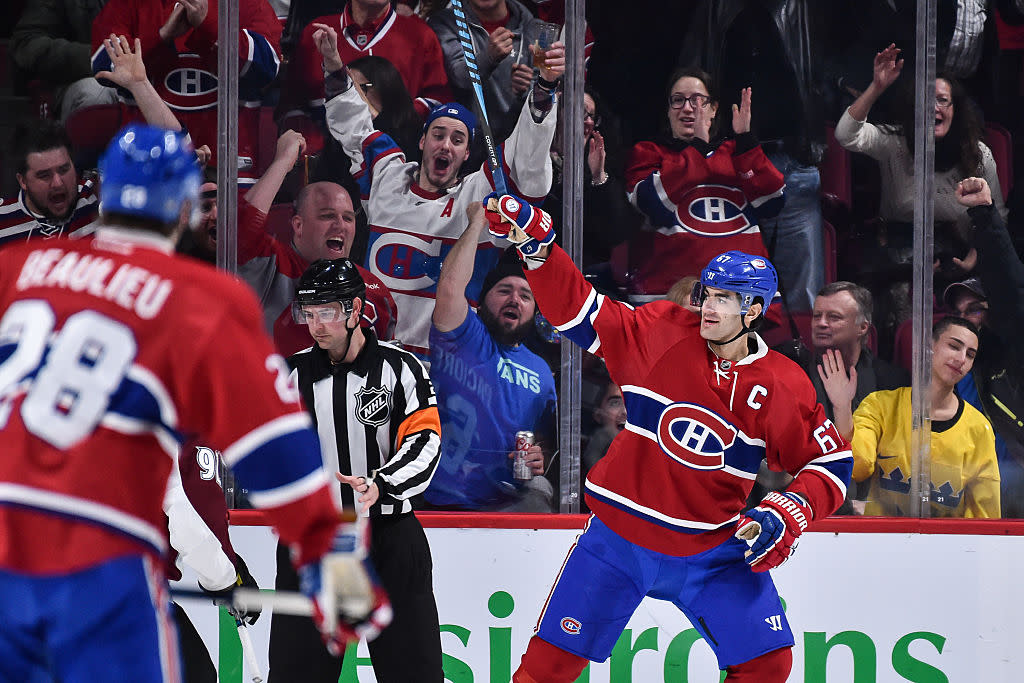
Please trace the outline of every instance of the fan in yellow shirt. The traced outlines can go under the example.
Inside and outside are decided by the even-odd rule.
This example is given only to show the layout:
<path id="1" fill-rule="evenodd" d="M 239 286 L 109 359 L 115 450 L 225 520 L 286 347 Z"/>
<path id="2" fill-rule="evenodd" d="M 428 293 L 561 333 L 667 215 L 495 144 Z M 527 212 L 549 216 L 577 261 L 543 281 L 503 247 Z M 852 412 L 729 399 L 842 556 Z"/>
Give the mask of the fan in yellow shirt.
<path id="1" fill-rule="evenodd" d="M 932 340 L 931 407 L 931 440 L 930 491 L 931 517 L 995 518 L 1000 516 L 1000 490 L 993 429 L 986 417 L 955 394 L 952 388 L 972 367 L 978 344 L 977 330 L 968 320 L 947 316 L 933 326 Z M 865 515 L 904 516 L 910 513 L 911 449 L 911 388 L 905 387 L 894 390 L 873 392 L 863 400 L 853 415 L 853 478 L 857 481 L 871 480 Z"/>

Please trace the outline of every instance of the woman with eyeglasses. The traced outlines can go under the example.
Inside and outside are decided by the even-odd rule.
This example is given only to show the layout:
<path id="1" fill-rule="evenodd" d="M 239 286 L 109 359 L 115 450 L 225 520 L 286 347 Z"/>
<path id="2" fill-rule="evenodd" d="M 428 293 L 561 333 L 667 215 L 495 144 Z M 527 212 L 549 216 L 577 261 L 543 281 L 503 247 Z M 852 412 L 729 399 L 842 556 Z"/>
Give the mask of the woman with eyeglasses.
<path id="1" fill-rule="evenodd" d="M 784 176 L 769 161 L 751 129 L 751 88 L 743 89 L 740 104 L 731 108 L 734 137 L 723 140 L 715 139 L 719 102 L 709 73 L 690 67 L 677 70 L 671 77 L 666 94 L 666 126 L 661 139 L 635 144 L 626 171 L 626 185 L 630 201 L 644 216 L 643 230 L 631 244 L 629 286 L 638 301 L 665 294 L 679 278 L 698 273 L 712 258 L 725 251 L 737 250 L 767 258 L 768 254 L 759 229 L 759 220 L 777 215 L 783 206 Z M 777 306 L 769 308 L 768 319 L 778 320 Z"/>
<path id="2" fill-rule="evenodd" d="M 914 184 L 914 107 L 908 95 L 900 108 L 902 120 L 895 124 L 871 124 L 867 119 L 875 102 L 899 77 L 903 67 L 900 49 L 892 43 L 874 57 L 872 81 L 844 113 L 835 130 L 836 139 L 846 149 L 866 154 L 878 162 L 880 175 L 879 229 L 875 240 L 861 257 L 859 279 L 873 290 L 879 310 L 880 331 L 894 330 L 910 313 L 909 281 L 913 256 Z M 992 152 L 981 140 L 983 129 L 976 110 L 958 80 L 940 74 L 935 83 L 934 129 L 935 149 L 934 247 L 937 291 L 973 270 L 978 257 L 969 240 L 970 219 L 955 195 L 957 183 L 968 177 L 983 177 L 990 186 L 995 207 L 1005 220 L 1006 212 Z"/>

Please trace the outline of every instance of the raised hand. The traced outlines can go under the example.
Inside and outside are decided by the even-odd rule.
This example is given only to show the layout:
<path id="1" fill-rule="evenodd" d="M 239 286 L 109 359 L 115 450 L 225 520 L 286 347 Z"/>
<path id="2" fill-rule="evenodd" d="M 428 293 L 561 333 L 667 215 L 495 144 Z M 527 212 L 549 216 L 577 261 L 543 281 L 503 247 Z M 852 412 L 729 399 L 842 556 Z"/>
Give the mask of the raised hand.
<path id="1" fill-rule="evenodd" d="M 325 24 L 317 23 L 313 23 L 314 30 L 313 37 L 314 44 L 322 56 L 324 67 L 330 74 L 344 67 L 338 48 L 337 33 L 334 28 Z"/>
<path id="2" fill-rule="evenodd" d="M 488 55 L 492 62 L 500 62 L 512 52 L 514 45 L 515 36 L 510 30 L 504 27 L 499 27 L 489 34 L 488 51 Z"/>
<path id="3" fill-rule="evenodd" d="M 303 135 L 297 131 L 290 129 L 286 129 L 279 137 L 276 144 L 275 155 L 274 159 L 287 162 L 288 168 L 291 168 L 297 161 L 299 157 L 306 149 L 306 141 Z"/>
<path id="4" fill-rule="evenodd" d="M 587 155 L 587 160 L 588 166 L 591 172 L 591 176 L 594 181 L 598 182 L 605 177 L 605 169 L 606 153 L 604 140 L 600 132 L 595 129 L 592 133 L 588 142 Z"/>
<path id="5" fill-rule="evenodd" d="M 963 206 L 970 207 L 992 204 L 991 190 L 986 180 L 982 178 L 970 177 L 959 182 L 955 189 L 955 194 L 958 202 Z"/>
<path id="6" fill-rule="evenodd" d="M 104 48 L 111 61 L 111 70 L 97 72 L 94 76 L 98 79 L 105 79 L 130 91 L 133 85 L 145 82 L 148 78 L 142 56 L 141 41 L 137 37 L 134 41 L 134 49 L 125 36 L 118 36 L 112 34 L 103 41 Z"/>
<path id="7" fill-rule="evenodd" d="M 541 78 L 549 82 L 553 82 L 559 80 L 565 72 L 565 51 L 564 44 L 560 41 L 555 41 L 545 53 L 545 65 L 539 69 Z"/>
<path id="8" fill-rule="evenodd" d="M 489 224 L 489 232 L 493 235 L 506 239 L 516 246 L 523 255 L 528 256 L 537 254 L 543 246 L 551 245 L 555 236 L 550 215 L 513 195 L 500 195 L 496 192 L 492 192 L 484 199 L 485 214 Z"/>
<path id="9" fill-rule="evenodd" d="M 195 27 L 199 26 L 205 19 L 208 13 L 208 0 L 178 0 L 178 4 L 184 8 L 185 18 L 190 26 Z"/>
<path id="10" fill-rule="evenodd" d="M 905 61 L 899 57 L 901 50 L 893 43 L 875 55 L 873 69 L 873 83 L 878 87 L 884 90 L 890 86 L 899 77 Z"/>
<path id="11" fill-rule="evenodd" d="M 750 87 L 742 88 L 740 105 L 733 104 L 732 108 L 732 118 L 733 130 L 736 135 L 750 132 L 751 128 L 751 100 L 752 90 Z"/>
<path id="12" fill-rule="evenodd" d="M 851 367 L 848 375 L 841 353 L 838 349 L 826 349 L 822 356 L 821 363 L 816 367 L 826 392 L 833 406 L 842 405 L 851 405 L 856 393 L 857 385 L 857 373 L 855 367 Z"/>

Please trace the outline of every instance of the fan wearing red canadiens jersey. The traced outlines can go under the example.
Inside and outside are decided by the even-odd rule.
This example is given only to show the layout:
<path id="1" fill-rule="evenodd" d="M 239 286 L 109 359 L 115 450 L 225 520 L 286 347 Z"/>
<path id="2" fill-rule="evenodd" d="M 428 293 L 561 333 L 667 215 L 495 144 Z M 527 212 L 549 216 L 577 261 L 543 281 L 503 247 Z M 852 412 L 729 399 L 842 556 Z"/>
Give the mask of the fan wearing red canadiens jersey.
<path id="1" fill-rule="evenodd" d="M 169 130 L 133 124 L 117 134 L 99 162 L 104 208 L 92 239 L 31 240 L 0 249 L 0 571 L 0 681 L 58 680 L 67 683 L 113 680 L 146 683 L 181 681 L 180 663 L 162 560 L 167 547 L 164 495 L 182 443 L 194 437 L 219 450 L 250 493 L 252 504 L 266 509 L 292 556 L 326 644 L 335 649 L 381 626 L 377 618 L 385 604 L 365 566 L 361 528 L 350 514 L 346 522 L 332 499 L 314 431 L 284 362 L 265 333 L 257 300 L 245 285 L 207 265 L 173 255 L 174 240 L 197 206 L 201 174 L 188 138 Z"/>
<path id="2" fill-rule="evenodd" d="M 830 515 L 843 502 L 853 465 L 849 447 L 816 401 L 812 385 L 798 366 L 767 347 L 756 332 L 766 303 L 777 290 L 777 274 L 768 260 L 733 250 L 717 256 L 704 268 L 691 296 L 701 315 L 664 300 L 635 308 L 598 294 L 559 247 L 552 245 L 550 216 L 513 196 L 492 197 L 487 215 L 493 232 L 515 243 L 526 264 L 526 276 L 546 317 L 572 342 L 604 358 L 613 381 L 621 387 L 627 414 L 626 428 L 615 437 L 606 455 L 590 471 L 585 486 L 586 501 L 594 514 L 566 560 L 513 682 L 520 683 L 573 682 L 589 660 L 604 662 L 638 604 L 646 596 L 673 602 L 710 645 L 729 681 L 783 682 L 790 672 L 793 637 L 769 571 L 788 559 L 809 522 Z M 786 491 L 771 493 L 754 509 L 742 510 L 763 459 L 771 469 L 788 471 L 795 478 Z"/>
<path id="3" fill-rule="evenodd" d="M 633 148 L 627 168 L 627 191 L 634 206 L 643 214 L 645 231 L 632 243 L 630 264 L 636 268 L 633 285 L 637 294 L 664 294 L 678 278 L 697 274 L 715 255 L 732 249 L 767 258 L 757 218 L 774 216 L 783 208 L 784 176 L 771 164 L 751 130 L 751 89 L 743 89 L 740 104 L 732 109 L 732 121 L 736 137 L 717 144 L 710 142 L 715 134 L 718 101 L 709 75 L 697 68 L 679 69 L 669 81 L 667 115 L 670 135 L 665 140 L 639 143 Z"/>

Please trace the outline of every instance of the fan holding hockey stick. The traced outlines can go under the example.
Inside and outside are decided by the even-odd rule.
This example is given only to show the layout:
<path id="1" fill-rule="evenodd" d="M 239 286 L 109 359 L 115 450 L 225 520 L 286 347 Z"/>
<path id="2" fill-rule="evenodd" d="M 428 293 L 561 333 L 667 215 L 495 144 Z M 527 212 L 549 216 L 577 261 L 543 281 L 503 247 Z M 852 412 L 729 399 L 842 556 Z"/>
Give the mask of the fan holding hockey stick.
<path id="1" fill-rule="evenodd" d="M 356 92 L 339 53 L 337 31 L 327 24 L 314 24 L 313 40 L 322 57 L 325 74 L 325 115 L 328 128 L 352 163 L 351 170 L 358 178 L 369 227 L 366 269 L 386 281 L 398 308 L 395 336 L 424 360 L 429 346 L 430 318 L 433 311 L 436 281 L 428 274 L 439 272 L 442 255 L 467 228 L 466 209 L 503 183 L 509 192 L 528 199 L 547 196 L 553 175 L 549 153 L 556 126 L 554 90 L 565 68 L 564 47 L 557 42 L 546 52 L 539 79 L 526 98 L 512 132 L 500 147 L 500 139 L 491 138 L 492 158 L 478 170 L 465 173 L 474 137 L 485 133 L 473 111 L 463 103 L 451 102 L 436 107 L 426 118 L 419 144 L 423 159 L 411 163 L 387 135 L 375 129 L 368 107 Z M 403 239 L 400 234 L 415 234 L 424 261 L 416 266 L 429 275 L 414 278 L 400 262 L 382 257 Z M 493 241 L 483 235 L 469 291 L 472 297 L 478 292 L 485 273 L 494 267 L 501 252 L 484 245 Z M 452 33 L 443 46 L 449 68 L 466 75 L 462 45 L 455 40 L 454 8 L 445 11 L 451 19 Z"/>

